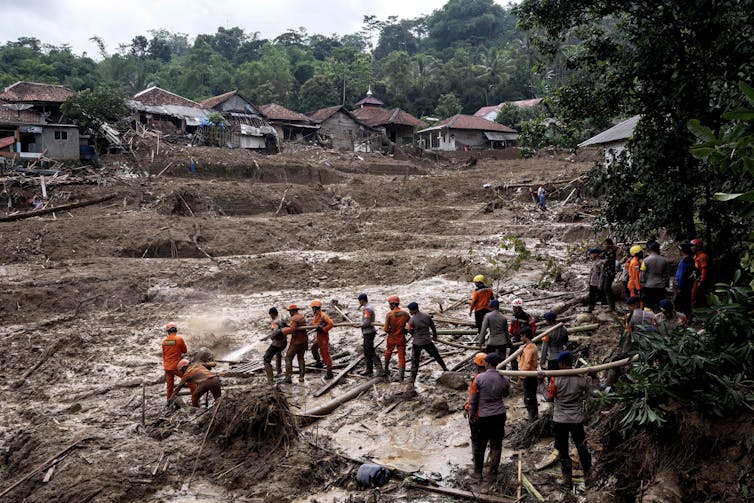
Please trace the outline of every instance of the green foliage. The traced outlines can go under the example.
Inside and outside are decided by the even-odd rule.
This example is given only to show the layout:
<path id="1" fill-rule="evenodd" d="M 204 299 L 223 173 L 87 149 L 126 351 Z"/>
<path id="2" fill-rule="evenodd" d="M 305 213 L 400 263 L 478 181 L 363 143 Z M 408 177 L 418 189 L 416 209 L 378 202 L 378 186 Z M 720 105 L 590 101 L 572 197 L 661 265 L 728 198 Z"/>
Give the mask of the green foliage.
<path id="1" fill-rule="evenodd" d="M 207 119 L 210 124 L 215 126 L 224 125 L 225 123 L 225 118 L 222 113 L 218 112 L 213 112 L 207 116 Z"/>
<path id="2" fill-rule="evenodd" d="M 442 119 L 450 117 L 460 113 L 462 109 L 462 106 L 456 95 L 449 93 L 440 96 L 435 112 L 438 117 Z"/>
<path id="3" fill-rule="evenodd" d="M 62 105 L 61 109 L 64 114 L 82 126 L 96 131 L 103 122 L 113 123 L 122 118 L 126 110 L 125 105 L 125 97 L 121 91 L 107 86 L 101 86 L 93 90 L 87 89 L 67 99 Z"/>
<path id="4" fill-rule="evenodd" d="M 637 335 L 629 351 L 639 355 L 639 361 L 616 385 L 614 390 L 602 398 L 605 404 L 616 404 L 623 417 L 620 425 L 626 429 L 648 426 L 659 426 L 668 421 L 675 406 L 679 405 L 711 418 L 733 417 L 754 409 L 754 323 L 749 315 L 754 306 L 754 295 L 751 288 L 719 284 L 713 298 L 713 305 L 705 312 L 699 313 L 704 322 L 704 330 L 678 328 L 673 332 L 648 332 Z"/>

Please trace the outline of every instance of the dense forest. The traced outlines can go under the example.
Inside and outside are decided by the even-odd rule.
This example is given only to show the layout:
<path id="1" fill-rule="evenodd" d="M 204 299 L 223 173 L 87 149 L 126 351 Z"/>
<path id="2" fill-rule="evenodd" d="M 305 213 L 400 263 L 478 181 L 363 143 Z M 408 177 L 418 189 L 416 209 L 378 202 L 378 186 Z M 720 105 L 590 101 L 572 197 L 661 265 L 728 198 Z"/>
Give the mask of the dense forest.
<path id="1" fill-rule="evenodd" d="M 258 105 L 273 102 L 304 112 L 341 103 L 350 106 L 363 97 L 369 86 L 388 105 L 402 108 L 418 116 L 448 116 L 459 112 L 472 113 L 484 105 L 543 96 L 562 73 L 539 57 L 526 32 L 517 28 L 517 17 L 513 9 L 494 4 L 492 0 L 449 0 L 442 8 L 416 19 L 398 19 L 397 15 L 382 19 L 365 14 L 361 31 L 343 36 L 310 34 L 305 27 L 291 29 L 271 40 L 260 38 L 259 33 L 236 27 L 219 27 L 215 34 L 201 34 L 192 39 L 187 34 L 156 30 L 134 36 L 129 44 L 110 49 L 106 37 L 92 36 L 99 48 L 99 59 L 75 55 L 69 46 L 50 46 L 35 38 L 23 37 L 0 46 L 0 85 L 4 86 L 19 80 L 64 84 L 77 91 L 107 84 L 131 95 L 151 85 L 156 85 L 192 99 L 199 100 L 235 89 Z"/>

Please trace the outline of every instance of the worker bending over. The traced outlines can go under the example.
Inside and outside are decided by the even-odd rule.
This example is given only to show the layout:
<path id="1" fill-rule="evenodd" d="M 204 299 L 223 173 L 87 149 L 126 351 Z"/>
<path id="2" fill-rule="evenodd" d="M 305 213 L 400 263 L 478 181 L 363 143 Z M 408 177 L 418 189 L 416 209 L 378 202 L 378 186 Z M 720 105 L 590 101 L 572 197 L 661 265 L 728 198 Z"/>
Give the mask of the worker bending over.
<path id="1" fill-rule="evenodd" d="M 434 322 L 430 316 L 419 311 L 419 305 L 415 302 L 411 302 L 407 306 L 411 315 L 407 328 L 412 335 L 412 354 L 411 385 L 415 383 L 417 376 L 421 353 L 425 351 L 434 358 L 444 371 L 448 370 L 444 361 L 433 341 L 437 341 L 437 331 Z"/>
<path id="2" fill-rule="evenodd" d="M 191 363 L 188 359 L 182 359 L 178 365 L 183 376 L 175 391 L 176 397 L 179 390 L 186 384 L 195 386 L 191 394 L 191 399 L 193 407 L 199 407 L 199 402 L 202 396 L 211 392 L 215 401 L 219 399 L 221 395 L 221 386 L 219 377 L 208 369 L 200 362 Z"/>

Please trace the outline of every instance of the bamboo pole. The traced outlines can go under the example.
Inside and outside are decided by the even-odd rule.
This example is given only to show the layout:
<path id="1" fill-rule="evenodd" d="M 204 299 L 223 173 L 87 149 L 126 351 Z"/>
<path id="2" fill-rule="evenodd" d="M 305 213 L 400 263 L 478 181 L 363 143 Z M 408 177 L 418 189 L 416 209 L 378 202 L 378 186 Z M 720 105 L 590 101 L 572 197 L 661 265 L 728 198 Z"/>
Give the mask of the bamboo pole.
<path id="1" fill-rule="evenodd" d="M 300 415 L 314 417 L 319 416 L 323 416 L 330 413 L 342 404 L 347 402 L 354 398 L 363 392 L 371 388 L 375 384 L 385 380 L 383 377 L 376 377 L 352 389 L 340 396 L 320 406 L 310 410 Z"/>
<path id="2" fill-rule="evenodd" d="M 502 362 L 497 366 L 497 369 L 504 369 L 507 364 L 515 359 L 523 350 L 523 346 L 521 346 Z M 550 333 L 554 331 L 554 330 L 563 326 L 562 322 L 551 327 L 543 332 L 532 339 L 532 342 L 537 342 Z"/>
<path id="3" fill-rule="evenodd" d="M 530 377 L 536 377 L 540 375 L 547 377 L 558 376 L 578 375 L 597 372 L 612 368 L 626 365 L 638 359 L 638 354 L 628 358 L 595 366 L 556 370 L 528 371 L 518 371 L 498 369 L 499 374 L 505 376 Z"/>
<path id="4" fill-rule="evenodd" d="M 458 348 L 465 349 L 481 351 L 484 347 L 475 346 L 462 344 L 454 342 L 441 339 L 437 338 L 436 341 L 437 342 L 450 346 Z"/>
<path id="5" fill-rule="evenodd" d="M 55 208 L 48 208 L 40 210 L 21 213 L 0 217 L 0 222 L 14 221 L 41 215 L 92 205 L 107 201 L 116 197 L 116 194 L 112 194 L 95 199 L 63 205 Z"/>

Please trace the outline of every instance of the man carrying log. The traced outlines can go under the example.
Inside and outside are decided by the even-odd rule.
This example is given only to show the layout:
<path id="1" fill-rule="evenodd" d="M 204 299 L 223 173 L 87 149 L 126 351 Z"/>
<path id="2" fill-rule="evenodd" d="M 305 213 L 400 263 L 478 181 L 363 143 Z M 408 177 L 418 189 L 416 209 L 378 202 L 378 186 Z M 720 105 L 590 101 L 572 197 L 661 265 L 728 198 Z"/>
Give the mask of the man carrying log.
<path id="1" fill-rule="evenodd" d="M 519 367 L 521 371 L 537 371 L 538 360 L 537 355 L 537 345 L 531 340 L 533 336 L 531 329 L 527 326 L 523 326 L 520 333 L 523 344 L 523 350 L 519 357 Z M 524 377 L 522 381 L 523 391 L 523 399 L 526 410 L 527 409 L 529 421 L 535 421 L 538 417 L 538 404 L 536 395 L 538 383 L 538 378 L 535 376 L 531 377 Z"/>
<path id="2" fill-rule="evenodd" d="M 316 338 L 311 347 L 312 355 L 315 361 L 315 366 L 319 368 L 323 366 L 322 360 L 324 360 L 324 365 L 327 369 L 325 379 L 333 379 L 334 376 L 332 370 L 333 365 L 329 349 L 329 331 L 333 328 L 334 324 L 332 320 L 326 313 L 322 311 L 322 305 L 321 301 L 316 299 L 311 302 L 311 308 L 314 316 L 312 324 L 316 327 Z"/>
<path id="3" fill-rule="evenodd" d="M 490 311 L 485 315 L 479 332 L 478 341 L 478 346 L 484 346 L 486 341 L 485 353 L 496 352 L 502 356 L 506 355 L 506 348 L 511 346 L 510 336 L 508 330 L 508 319 L 499 311 L 499 301 L 496 299 L 491 299 L 488 305 Z M 489 337 L 486 336 L 489 331 Z"/>
<path id="4" fill-rule="evenodd" d="M 286 346 L 286 336 L 283 332 L 283 328 L 288 326 L 285 320 L 280 316 L 277 308 L 273 306 L 268 311 L 271 321 L 271 334 L 270 336 L 271 342 L 266 351 L 263 358 L 266 377 L 269 384 L 273 384 L 274 380 L 273 376 L 272 359 L 275 358 L 276 362 L 276 371 L 279 376 L 282 372 L 282 354 Z"/>
<path id="5" fill-rule="evenodd" d="M 363 340 L 363 350 L 366 367 L 364 371 L 359 372 L 360 375 L 368 377 L 373 376 L 375 366 L 377 370 L 377 376 L 381 376 L 383 373 L 381 360 L 376 354 L 374 342 L 375 342 L 376 330 L 374 324 L 376 316 L 373 308 L 368 302 L 368 297 L 366 293 L 360 293 L 357 299 L 362 309 L 361 323 L 354 326 L 361 329 Z"/>
<path id="6" fill-rule="evenodd" d="M 406 326 L 410 318 L 409 314 L 399 308 L 400 300 L 398 295 L 392 294 L 387 299 L 390 309 L 386 316 L 383 328 L 387 335 L 385 355 L 384 370 L 385 380 L 389 382 L 390 380 L 389 364 L 393 351 L 397 351 L 398 356 L 399 370 L 398 379 L 402 382 L 405 374 L 406 356 Z"/>
<path id="7" fill-rule="evenodd" d="M 489 311 L 489 303 L 494 297 L 494 293 L 493 289 L 485 285 L 485 277 L 482 275 L 476 275 L 473 279 L 476 288 L 472 294 L 470 303 L 469 316 L 474 315 L 475 321 L 475 325 L 478 332 L 481 329 L 482 323 L 485 316 Z"/>
<path id="8" fill-rule="evenodd" d="M 182 359 L 184 354 L 188 352 L 186 344 L 184 340 L 178 333 L 177 324 L 170 322 L 165 327 L 166 337 L 164 337 L 161 344 L 162 350 L 164 372 L 165 376 L 167 403 L 170 404 L 170 399 L 174 393 L 175 377 L 182 377 L 182 373 L 177 365 Z"/>
<path id="9" fill-rule="evenodd" d="M 448 370 L 444 361 L 433 341 L 437 341 L 437 331 L 434 322 L 430 316 L 419 311 L 419 307 L 416 302 L 412 302 L 407 305 L 411 317 L 407 326 L 408 330 L 412 335 L 412 354 L 411 385 L 413 386 L 417 377 L 420 359 L 422 351 L 425 351 L 434 358 L 444 371 Z"/>
<path id="10" fill-rule="evenodd" d="M 502 399 L 508 395 L 510 386 L 508 378 L 501 376 L 495 367 L 504 360 L 498 353 L 490 353 L 485 358 L 485 371 L 479 374 L 475 380 L 476 391 L 470 396 L 469 421 L 478 423 L 478 435 L 476 441 L 476 447 L 473 451 L 474 459 L 474 466 L 471 477 L 478 480 L 482 478 L 482 473 L 484 462 L 484 455 L 488 442 L 490 446 L 489 473 L 493 477 L 497 474 L 501 456 L 502 444 L 506 419 L 506 409 L 503 403 Z"/>
<path id="11" fill-rule="evenodd" d="M 285 358 L 286 365 L 285 374 L 286 374 L 284 383 L 288 384 L 292 383 L 292 375 L 293 371 L 292 367 L 294 355 L 297 358 L 299 367 L 299 382 L 303 383 L 305 379 L 305 354 L 308 347 L 308 336 L 305 327 L 306 321 L 303 315 L 299 313 L 299 309 L 296 304 L 292 304 L 287 308 L 291 317 L 289 326 L 282 329 L 284 335 L 291 334 L 289 345 Z"/>
<path id="12" fill-rule="evenodd" d="M 583 375 L 568 375 L 566 376 L 557 376 L 552 380 L 547 392 L 548 399 L 554 400 L 553 427 L 555 446 L 559 453 L 564 486 L 570 490 L 572 483 L 572 463 L 568 450 L 569 434 L 577 448 L 580 463 L 586 479 L 591 469 L 591 457 L 586 443 L 584 427 L 583 403 L 591 387 L 591 378 Z M 572 369 L 574 357 L 570 352 L 564 351 L 558 357 L 559 369 Z"/>

